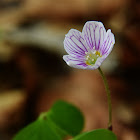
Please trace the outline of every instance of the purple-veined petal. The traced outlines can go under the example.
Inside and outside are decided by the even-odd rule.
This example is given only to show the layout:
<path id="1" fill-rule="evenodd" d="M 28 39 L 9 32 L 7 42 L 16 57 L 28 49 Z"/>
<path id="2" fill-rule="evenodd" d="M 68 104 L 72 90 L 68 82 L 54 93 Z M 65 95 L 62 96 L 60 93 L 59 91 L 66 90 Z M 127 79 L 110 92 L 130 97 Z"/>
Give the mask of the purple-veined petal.
<path id="1" fill-rule="evenodd" d="M 110 28 L 107 32 L 105 39 L 101 48 L 100 49 L 101 54 L 106 56 L 107 57 L 110 53 L 111 52 L 113 47 L 115 43 L 115 39 L 114 35 L 111 31 Z"/>
<path id="2" fill-rule="evenodd" d="M 82 33 L 74 29 L 71 29 L 66 36 L 64 42 L 64 47 L 67 53 L 72 56 L 75 57 L 81 57 L 85 56 L 85 52 L 86 52 L 88 51 L 86 47 L 86 44 L 83 37 L 82 38 Z"/>
<path id="3" fill-rule="evenodd" d="M 95 45 L 95 50 L 96 48 L 97 52 L 102 45 L 106 35 L 106 31 L 103 24 L 101 23 L 103 22 L 93 21 L 90 21 L 86 22 L 83 28 L 83 29 L 82 33 L 86 42 L 91 50 L 92 50 Z"/>
<path id="4" fill-rule="evenodd" d="M 69 55 L 64 55 L 63 58 L 64 60 L 69 66 L 80 69 L 86 69 L 87 65 L 85 63 L 85 59 L 84 58 L 80 59 L 75 58 Z"/>
<path id="5" fill-rule="evenodd" d="M 99 57 L 96 62 L 95 64 L 97 68 L 100 67 L 100 66 L 105 59 L 107 57 L 103 56 L 101 57 Z"/>

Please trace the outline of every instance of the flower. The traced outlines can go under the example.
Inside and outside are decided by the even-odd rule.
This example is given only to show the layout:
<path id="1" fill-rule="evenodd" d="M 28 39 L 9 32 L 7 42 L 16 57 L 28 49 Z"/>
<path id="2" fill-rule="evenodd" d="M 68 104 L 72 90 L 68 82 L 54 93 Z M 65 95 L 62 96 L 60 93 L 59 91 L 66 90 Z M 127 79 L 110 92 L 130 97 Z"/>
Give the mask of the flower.
<path id="1" fill-rule="evenodd" d="M 109 28 L 106 32 L 106 30 L 103 25 L 102 22 L 94 21 L 90 21 L 86 22 L 83 28 L 82 32 L 79 31 L 75 29 L 71 29 L 65 37 L 64 42 L 64 47 L 68 55 L 64 55 L 63 58 L 64 60 L 69 66 L 80 69 L 90 69 L 92 70 L 97 69 L 110 53 L 115 43 L 115 39 L 113 34 Z"/>

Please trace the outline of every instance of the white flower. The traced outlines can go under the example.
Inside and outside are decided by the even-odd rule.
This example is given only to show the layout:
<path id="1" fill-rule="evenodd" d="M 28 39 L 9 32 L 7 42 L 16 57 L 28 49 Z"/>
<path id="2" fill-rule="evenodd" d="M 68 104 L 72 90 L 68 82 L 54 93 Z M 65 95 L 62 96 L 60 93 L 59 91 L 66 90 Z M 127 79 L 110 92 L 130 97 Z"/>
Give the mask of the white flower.
<path id="1" fill-rule="evenodd" d="M 98 68 L 105 59 L 110 53 L 115 43 L 115 39 L 113 34 L 110 29 L 106 31 L 102 22 L 94 21 L 89 21 L 87 22 L 86 22 L 83 28 L 82 33 L 77 30 L 73 29 L 71 29 L 65 37 L 64 42 L 64 47 L 68 55 L 64 55 L 63 58 L 69 66 L 80 69 L 91 69 L 93 70 Z"/>

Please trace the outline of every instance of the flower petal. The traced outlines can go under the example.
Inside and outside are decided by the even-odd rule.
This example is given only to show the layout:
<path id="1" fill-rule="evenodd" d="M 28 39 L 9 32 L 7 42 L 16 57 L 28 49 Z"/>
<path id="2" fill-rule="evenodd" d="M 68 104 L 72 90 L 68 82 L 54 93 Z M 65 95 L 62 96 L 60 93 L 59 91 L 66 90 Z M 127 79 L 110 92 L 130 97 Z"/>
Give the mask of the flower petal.
<path id="1" fill-rule="evenodd" d="M 80 69 L 86 69 L 87 65 L 86 66 L 84 58 L 82 59 L 78 59 L 73 57 L 69 55 L 64 55 L 63 58 L 64 60 L 69 66 Z"/>
<path id="2" fill-rule="evenodd" d="M 96 62 L 95 64 L 97 68 L 100 67 L 100 66 L 105 59 L 107 57 L 103 56 L 101 57 L 99 57 Z"/>
<path id="3" fill-rule="evenodd" d="M 114 35 L 111 31 L 110 28 L 107 32 L 106 37 L 101 48 L 100 47 L 100 51 L 102 55 L 106 55 L 106 57 L 109 55 L 112 50 L 113 47 L 115 43 L 115 39 Z"/>
<path id="4" fill-rule="evenodd" d="M 92 50 L 95 45 L 95 50 L 96 48 L 97 52 L 102 45 L 105 38 L 106 32 L 106 31 L 103 24 L 101 23 L 103 22 L 93 21 L 90 21 L 86 22 L 83 28 L 83 29 L 82 33 L 86 42 L 91 50 Z"/>
<path id="5" fill-rule="evenodd" d="M 66 36 L 64 42 L 64 47 L 67 53 L 74 57 L 81 57 L 85 56 L 85 52 L 87 52 L 86 44 L 82 36 L 82 33 L 74 29 L 71 29 Z"/>

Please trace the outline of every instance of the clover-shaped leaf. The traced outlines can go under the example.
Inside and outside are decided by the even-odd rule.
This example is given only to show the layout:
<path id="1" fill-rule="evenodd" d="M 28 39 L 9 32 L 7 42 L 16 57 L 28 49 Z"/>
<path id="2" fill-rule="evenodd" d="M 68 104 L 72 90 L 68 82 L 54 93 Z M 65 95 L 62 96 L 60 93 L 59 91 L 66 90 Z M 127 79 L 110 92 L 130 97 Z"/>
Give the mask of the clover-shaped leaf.
<path id="1" fill-rule="evenodd" d="M 50 140 L 61 140 L 61 138 L 54 130 L 49 124 L 47 121 L 38 119 L 39 120 L 37 120 L 21 130 L 13 139 L 14 140 L 47 140 L 45 139 Z"/>
<path id="2" fill-rule="evenodd" d="M 80 133 L 83 128 L 84 124 L 84 118 L 82 114 L 79 109 L 78 109 L 74 106 L 73 105 L 63 101 L 57 101 L 52 107 L 50 111 L 47 113 L 47 117 L 49 121 L 51 121 L 64 131 L 68 134 L 72 136 L 74 136 Z"/>
<path id="3" fill-rule="evenodd" d="M 73 140 L 117 140 L 117 138 L 113 132 L 106 129 L 98 129 L 96 130 L 95 130 L 88 132 L 83 133 L 79 135 L 72 139 Z"/>
<path id="4" fill-rule="evenodd" d="M 79 109 L 78 109 L 73 105 L 63 101 L 57 101 L 48 112 L 42 113 L 36 121 L 30 124 L 26 127 L 21 130 L 13 139 L 14 140 L 62 140 L 65 136 L 69 135 L 74 136 L 80 133 L 83 128 L 84 124 L 84 118 L 82 114 Z"/>

